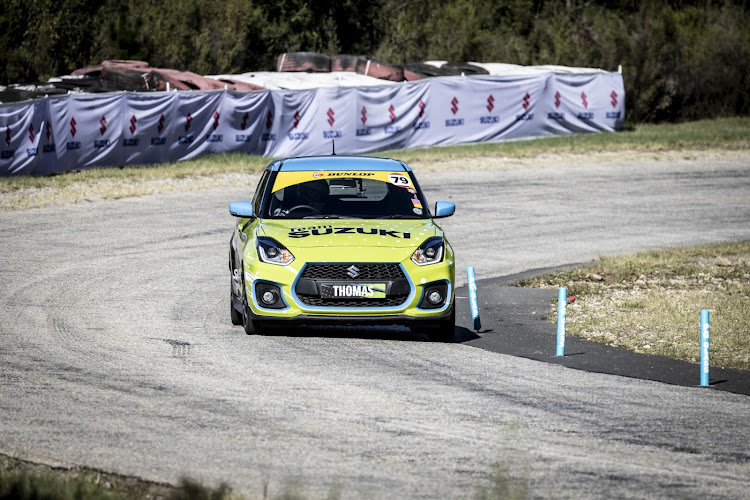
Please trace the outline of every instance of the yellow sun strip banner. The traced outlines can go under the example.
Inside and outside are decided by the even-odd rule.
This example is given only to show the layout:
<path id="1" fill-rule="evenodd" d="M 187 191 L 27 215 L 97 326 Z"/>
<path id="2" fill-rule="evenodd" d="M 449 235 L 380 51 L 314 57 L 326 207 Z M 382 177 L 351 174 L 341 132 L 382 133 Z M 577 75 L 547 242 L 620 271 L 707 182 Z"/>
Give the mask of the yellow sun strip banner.
<path id="1" fill-rule="evenodd" d="M 272 192 L 276 192 L 289 186 L 321 179 L 354 178 L 372 179 L 393 184 L 399 187 L 408 188 L 412 188 L 411 178 L 403 172 L 360 171 L 293 171 L 291 172 L 279 172 L 276 177 Z"/>

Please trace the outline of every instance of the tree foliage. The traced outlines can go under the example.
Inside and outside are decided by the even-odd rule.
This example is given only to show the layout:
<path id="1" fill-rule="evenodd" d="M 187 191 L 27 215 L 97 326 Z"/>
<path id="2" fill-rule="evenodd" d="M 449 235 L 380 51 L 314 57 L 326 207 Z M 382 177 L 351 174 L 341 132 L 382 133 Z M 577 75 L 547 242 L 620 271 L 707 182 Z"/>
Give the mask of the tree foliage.
<path id="1" fill-rule="evenodd" d="M 746 1 L 658 0 L 652 3 L 629 0 L 347 0 L 336 2 L 314 2 L 302 0 L 227 0 L 220 2 L 177 0 L 156 3 L 149 0 L 0 0 L 0 84 L 43 81 L 107 59 L 134 59 L 147 61 L 153 66 L 188 70 L 201 74 L 222 74 L 274 70 L 278 54 L 298 51 L 366 55 L 385 62 L 406 63 L 430 60 L 500 62 L 528 65 L 547 64 L 592 67 L 615 70 L 622 65 L 628 103 L 628 115 L 632 120 L 655 122 L 750 114 L 750 33 Z"/>

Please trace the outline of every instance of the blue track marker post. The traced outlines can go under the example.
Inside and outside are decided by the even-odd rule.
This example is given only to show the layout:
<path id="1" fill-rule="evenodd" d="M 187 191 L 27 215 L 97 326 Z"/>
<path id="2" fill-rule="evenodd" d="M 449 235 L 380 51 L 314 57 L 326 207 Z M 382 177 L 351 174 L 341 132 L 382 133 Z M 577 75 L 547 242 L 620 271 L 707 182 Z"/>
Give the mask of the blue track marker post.
<path id="1" fill-rule="evenodd" d="M 709 310 L 700 310 L 700 323 L 701 327 L 700 344 L 700 386 L 709 386 Z"/>
<path id="2" fill-rule="evenodd" d="M 557 341 L 556 356 L 564 356 L 565 340 L 566 305 L 567 303 L 567 289 L 563 287 L 559 289 L 558 302 L 558 311 L 557 334 Z"/>
<path id="3" fill-rule="evenodd" d="M 467 277 L 471 312 L 473 319 L 473 328 L 477 331 L 481 330 L 481 324 L 479 315 L 479 311 L 477 295 L 477 287 L 475 277 L 475 272 L 474 267 L 470 266 L 467 269 Z"/>

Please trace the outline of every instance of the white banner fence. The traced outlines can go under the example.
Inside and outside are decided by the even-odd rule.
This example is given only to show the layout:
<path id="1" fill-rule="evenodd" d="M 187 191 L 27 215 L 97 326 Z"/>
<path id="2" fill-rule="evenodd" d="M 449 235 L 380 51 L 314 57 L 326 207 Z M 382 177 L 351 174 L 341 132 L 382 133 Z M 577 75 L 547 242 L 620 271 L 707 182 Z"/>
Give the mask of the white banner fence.
<path id="1" fill-rule="evenodd" d="M 625 119 L 625 96 L 621 73 L 594 72 L 590 73 L 548 73 L 539 75 L 503 77 L 497 76 L 445 77 L 374 87 L 346 87 L 303 90 L 224 91 L 78 94 L 0 105 L 0 176 L 50 174 L 96 167 L 174 162 L 212 153 L 238 152 L 274 157 L 330 154 L 332 139 L 339 154 L 477 142 L 493 142 L 516 138 L 620 130 Z"/>

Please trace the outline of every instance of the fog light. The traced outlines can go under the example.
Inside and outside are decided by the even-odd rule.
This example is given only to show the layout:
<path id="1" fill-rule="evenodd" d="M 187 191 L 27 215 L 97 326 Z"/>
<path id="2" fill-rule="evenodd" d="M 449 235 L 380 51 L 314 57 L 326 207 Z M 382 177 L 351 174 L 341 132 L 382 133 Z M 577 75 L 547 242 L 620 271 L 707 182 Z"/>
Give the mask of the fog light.
<path id="1" fill-rule="evenodd" d="M 264 291 L 261 297 L 262 302 L 267 305 L 273 305 L 277 300 L 277 295 L 274 291 L 270 290 Z"/>
<path id="2" fill-rule="evenodd" d="M 442 295 L 439 291 L 435 290 L 434 290 L 428 294 L 428 299 L 431 304 L 438 304 L 442 303 L 443 299 Z"/>

